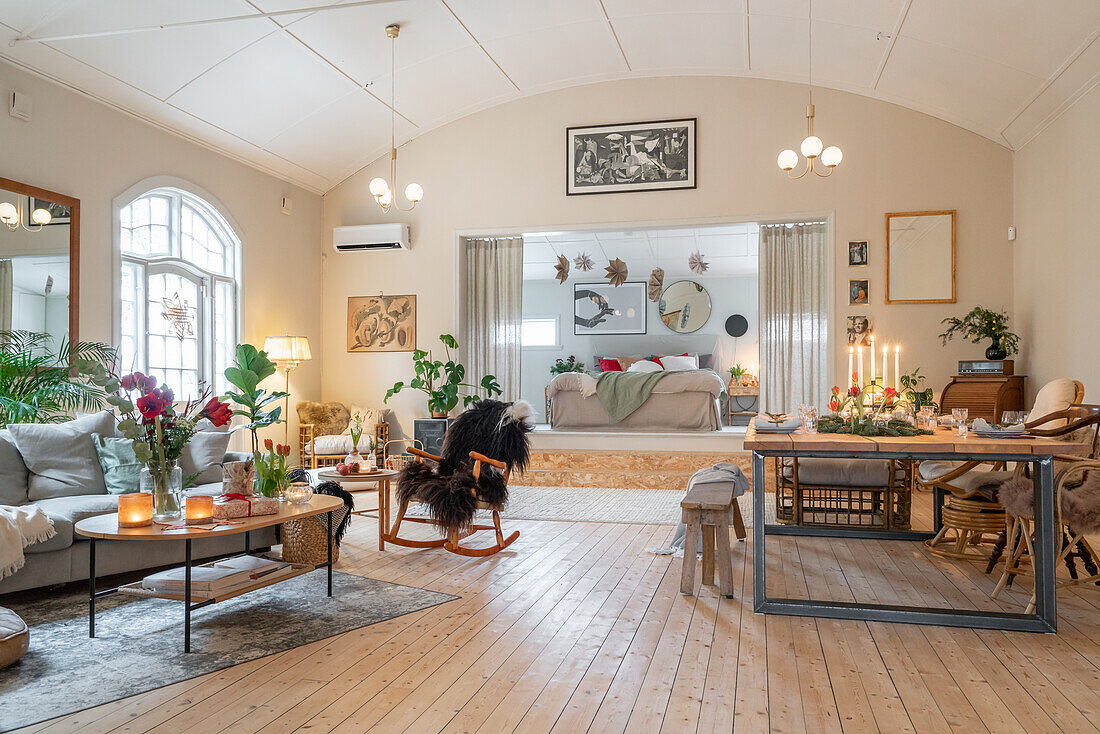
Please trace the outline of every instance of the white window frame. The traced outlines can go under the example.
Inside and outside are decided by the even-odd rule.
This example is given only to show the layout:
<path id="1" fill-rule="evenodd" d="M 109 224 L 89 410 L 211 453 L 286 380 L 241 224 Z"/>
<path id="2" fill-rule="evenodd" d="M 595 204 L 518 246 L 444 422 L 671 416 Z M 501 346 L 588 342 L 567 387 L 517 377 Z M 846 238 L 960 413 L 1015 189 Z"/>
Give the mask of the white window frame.
<path id="1" fill-rule="evenodd" d="M 544 315 L 529 315 L 521 318 L 521 349 L 528 350 L 552 350 L 556 351 L 562 349 L 561 340 L 560 315 L 556 314 L 546 314 Z M 527 345 L 522 342 L 523 324 L 529 321 L 552 321 L 554 325 L 554 344 Z"/>
<path id="2" fill-rule="evenodd" d="M 236 344 L 240 339 L 243 309 L 241 279 L 244 244 L 240 229 L 224 207 L 211 194 L 188 182 L 172 177 L 159 176 L 147 179 L 131 187 L 113 200 L 113 271 L 114 295 L 112 300 L 113 322 L 113 343 L 120 344 L 122 339 L 121 318 L 121 280 L 123 263 L 141 264 L 145 276 L 143 302 L 139 311 L 140 329 L 148 333 L 148 278 L 153 273 L 174 273 L 199 282 L 200 303 L 196 304 L 198 317 L 200 378 L 217 391 L 217 376 L 214 364 L 214 318 L 216 291 L 218 282 L 229 283 L 235 306 L 230 338 Z M 171 255 L 144 257 L 122 252 L 121 211 L 135 201 L 149 194 L 168 194 L 171 198 L 170 222 Z M 217 228 L 233 249 L 232 272 L 228 275 L 208 271 L 183 258 L 182 243 L 182 204 L 185 199 L 197 209 L 207 214 L 207 223 Z M 148 366 L 148 340 L 144 339 L 141 347 L 143 364 L 138 369 Z M 122 365 L 122 370 L 129 370 L 130 365 Z"/>

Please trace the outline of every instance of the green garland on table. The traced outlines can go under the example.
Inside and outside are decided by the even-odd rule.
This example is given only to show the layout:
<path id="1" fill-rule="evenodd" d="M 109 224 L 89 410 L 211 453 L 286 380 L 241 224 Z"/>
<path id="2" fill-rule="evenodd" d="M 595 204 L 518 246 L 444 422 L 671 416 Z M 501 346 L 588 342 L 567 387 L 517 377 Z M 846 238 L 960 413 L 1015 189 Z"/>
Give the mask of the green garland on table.
<path id="1" fill-rule="evenodd" d="M 871 420 L 856 421 L 846 420 L 838 415 L 822 417 L 818 421 L 818 433 L 859 435 L 867 437 L 882 436 L 901 436 L 908 437 L 922 435 L 933 435 L 933 431 L 917 428 L 905 420 L 891 419 L 882 424 Z"/>

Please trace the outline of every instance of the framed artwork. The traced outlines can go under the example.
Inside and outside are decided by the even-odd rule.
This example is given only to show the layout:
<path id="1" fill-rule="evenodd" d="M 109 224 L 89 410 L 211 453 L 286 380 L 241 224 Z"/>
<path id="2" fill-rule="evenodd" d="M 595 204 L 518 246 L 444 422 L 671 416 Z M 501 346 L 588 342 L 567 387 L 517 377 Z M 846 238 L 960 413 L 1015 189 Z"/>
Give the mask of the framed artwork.
<path id="1" fill-rule="evenodd" d="M 610 335 L 643 334 L 647 333 L 647 282 L 625 282 L 617 288 L 606 282 L 574 284 L 574 335 Z"/>
<path id="2" fill-rule="evenodd" d="M 860 316 L 847 316 L 847 335 L 848 345 L 854 347 L 858 346 L 871 347 L 871 325 L 868 316 L 858 315 Z"/>
<path id="3" fill-rule="evenodd" d="M 850 241 L 848 244 L 848 263 L 850 267 L 861 267 L 869 265 L 868 246 L 868 241 Z"/>
<path id="4" fill-rule="evenodd" d="M 869 279 L 851 279 L 849 282 L 849 305 L 865 305 L 869 304 Z"/>
<path id="5" fill-rule="evenodd" d="M 51 215 L 51 220 L 47 226 L 58 225 L 65 225 L 69 224 L 71 215 L 70 208 L 66 205 L 29 196 L 28 199 L 28 215 L 35 210 L 41 208 L 46 209 Z"/>
<path id="6" fill-rule="evenodd" d="M 347 352 L 396 352 L 413 351 L 416 347 L 416 295 L 411 295 L 348 297 L 347 338 Z"/>
<path id="7" fill-rule="evenodd" d="M 696 118 L 686 119 L 567 128 L 567 195 L 578 195 L 696 188 Z"/>

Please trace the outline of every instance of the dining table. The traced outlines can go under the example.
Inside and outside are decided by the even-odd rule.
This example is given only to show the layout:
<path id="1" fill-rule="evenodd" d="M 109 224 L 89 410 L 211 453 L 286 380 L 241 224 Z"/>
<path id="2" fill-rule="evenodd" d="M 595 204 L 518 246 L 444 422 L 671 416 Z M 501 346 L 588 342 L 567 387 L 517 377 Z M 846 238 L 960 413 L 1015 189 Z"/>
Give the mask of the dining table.
<path id="1" fill-rule="evenodd" d="M 752 455 L 754 609 L 756 613 L 1004 630 L 1055 633 L 1057 629 L 1056 590 L 1056 542 L 1060 535 L 1055 513 L 1054 456 L 1086 457 L 1091 447 L 1089 443 L 1026 435 L 1000 438 L 981 437 L 971 433 L 961 437 L 949 428 L 939 428 L 931 435 L 870 437 L 837 433 L 811 433 L 801 428 L 789 433 L 757 431 L 754 420 L 747 431 L 744 446 Z M 1029 464 L 1034 493 L 1035 520 L 1034 567 L 1036 606 L 1033 614 L 986 610 L 779 597 L 768 596 L 766 583 L 767 559 L 766 538 L 776 535 L 911 541 L 933 537 L 940 527 L 939 511 L 943 498 L 937 495 L 932 530 L 926 533 L 837 527 L 765 524 L 766 459 L 772 457 L 875 460 L 924 461 L 979 461 Z"/>

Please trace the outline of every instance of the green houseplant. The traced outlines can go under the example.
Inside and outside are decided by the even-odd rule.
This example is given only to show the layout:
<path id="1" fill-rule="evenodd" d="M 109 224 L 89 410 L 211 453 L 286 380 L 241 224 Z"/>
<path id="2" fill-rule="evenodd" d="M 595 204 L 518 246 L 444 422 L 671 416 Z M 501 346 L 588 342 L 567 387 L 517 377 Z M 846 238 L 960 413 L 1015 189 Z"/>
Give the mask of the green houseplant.
<path id="1" fill-rule="evenodd" d="M 570 355 L 567 359 L 557 359 L 554 364 L 550 366 L 550 375 L 556 375 L 566 373 L 577 373 L 584 372 L 584 363 L 578 361 L 574 355 Z"/>
<path id="2" fill-rule="evenodd" d="M 48 423 L 68 420 L 74 411 L 94 411 L 102 408 L 108 396 L 118 391 L 118 381 L 110 374 L 118 355 L 115 350 L 105 344 L 93 342 L 72 342 L 65 340 L 56 348 L 51 345 L 52 337 L 49 333 L 15 330 L 0 332 L 0 428 L 12 423 Z"/>
<path id="3" fill-rule="evenodd" d="M 478 391 L 483 390 L 488 398 L 500 395 L 502 390 L 495 376 L 485 375 L 478 386 L 465 382 L 466 368 L 452 358 L 451 349 L 458 350 L 458 342 L 452 335 L 443 334 L 439 338 L 445 349 L 446 361 L 434 360 L 430 351 L 413 350 L 413 360 L 415 375 L 407 384 L 402 381 L 396 383 L 387 391 L 384 402 L 407 388 L 418 390 L 428 395 L 427 405 L 433 417 L 444 419 L 457 405 L 461 397 L 464 406 L 481 399 Z M 468 394 L 460 395 L 460 387 L 474 391 Z"/>
<path id="4" fill-rule="evenodd" d="M 941 323 L 947 327 L 946 331 L 940 335 L 943 344 L 957 336 L 978 344 L 984 339 L 988 339 L 992 342 L 986 351 L 986 358 L 990 360 L 1001 360 L 1018 352 L 1019 344 L 1019 336 L 1008 329 L 1009 317 L 1003 312 L 995 312 L 978 305 L 961 318 L 955 317 L 944 319 Z"/>
<path id="5" fill-rule="evenodd" d="M 899 378 L 899 385 L 902 395 L 912 408 L 913 412 L 917 414 L 923 406 L 930 406 L 938 410 L 938 405 L 934 399 L 934 390 L 930 387 L 925 387 L 925 377 L 920 373 L 920 369 L 916 368 L 910 373 L 902 374 Z"/>
<path id="6" fill-rule="evenodd" d="M 268 358 L 266 353 L 249 344 L 241 344 L 236 347 L 235 364 L 224 371 L 225 378 L 237 391 L 228 391 L 223 398 L 238 406 L 231 414 L 244 417 L 248 422 L 245 426 L 251 433 L 251 448 L 254 455 L 259 453 L 259 445 L 258 429 L 281 423 L 281 406 L 270 406 L 288 396 L 288 392 L 278 391 L 269 392 L 259 387 L 260 382 L 275 373 L 276 365 Z"/>

